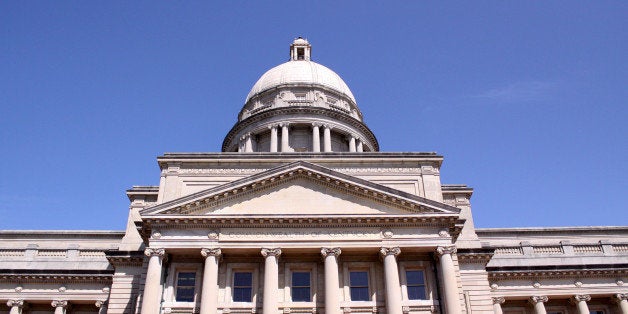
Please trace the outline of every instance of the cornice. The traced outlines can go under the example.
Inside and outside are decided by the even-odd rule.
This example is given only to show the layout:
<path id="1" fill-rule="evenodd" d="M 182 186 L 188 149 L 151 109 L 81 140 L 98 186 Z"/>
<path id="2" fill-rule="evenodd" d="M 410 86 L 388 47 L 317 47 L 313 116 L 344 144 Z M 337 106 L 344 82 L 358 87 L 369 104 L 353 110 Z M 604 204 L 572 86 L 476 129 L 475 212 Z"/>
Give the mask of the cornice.
<path id="1" fill-rule="evenodd" d="M 270 118 L 283 115 L 300 114 L 306 113 L 329 117 L 336 120 L 346 123 L 354 127 L 365 135 L 369 141 L 373 146 L 373 151 L 379 151 L 379 145 L 375 136 L 369 128 L 361 121 L 345 114 L 329 109 L 317 107 L 301 106 L 290 106 L 271 109 L 254 115 L 236 123 L 225 137 L 222 146 L 222 152 L 227 151 L 235 135 L 240 130 L 245 128 L 257 122 Z"/>
<path id="2" fill-rule="evenodd" d="M 112 283 L 113 270 L 35 270 L 31 269 L 25 270 L 10 270 L 2 269 L 0 272 L 0 282 L 18 282 L 22 283 L 26 282 L 35 283 L 89 283 Z"/>
<path id="3" fill-rule="evenodd" d="M 125 251 L 111 250 L 105 252 L 107 260 L 115 267 L 124 266 L 142 266 L 145 256 L 143 251 Z"/>
<path id="4" fill-rule="evenodd" d="M 543 278 L 567 278 L 576 277 L 580 278 L 589 277 L 611 277 L 616 276 L 623 277 L 628 275 L 628 264 L 618 264 L 616 265 L 571 265 L 550 267 L 546 266 L 520 267 L 487 267 L 488 277 L 492 280 L 528 279 Z"/>
<path id="5" fill-rule="evenodd" d="M 458 259 L 460 263 L 478 263 L 486 265 L 490 261 L 494 254 L 494 249 L 458 249 L 457 253 Z"/>

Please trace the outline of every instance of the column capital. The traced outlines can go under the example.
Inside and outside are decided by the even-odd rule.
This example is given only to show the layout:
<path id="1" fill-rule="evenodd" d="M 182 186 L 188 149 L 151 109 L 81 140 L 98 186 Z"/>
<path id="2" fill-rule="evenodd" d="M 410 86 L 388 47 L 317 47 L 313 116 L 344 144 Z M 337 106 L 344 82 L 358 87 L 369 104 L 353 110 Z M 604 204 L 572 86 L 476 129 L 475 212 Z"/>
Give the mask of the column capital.
<path id="1" fill-rule="evenodd" d="M 158 256 L 163 258 L 165 255 L 165 249 L 161 248 L 146 248 L 144 252 L 144 255 L 150 257 L 154 256 Z"/>
<path id="2" fill-rule="evenodd" d="M 436 251 L 439 257 L 447 254 L 452 254 L 456 253 L 457 249 L 456 247 L 452 245 L 453 246 L 439 246 Z"/>
<path id="3" fill-rule="evenodd" d="M 324 258 L 328 256 L 333 256 L 338 257 L 341 253 L 342 252 L 340 248 L 336 247 L 337 248 L 321 248 L 321 254 L 323 257 Z"/>
<path id="4" fill-rule="evenodd" d="M 335 127 L 329 124 L 322 124 L 322 126 L 326 129 L 331 130 Z"/>
<path id="5" fill-rule="evenodd" d="M 279 125 L 277 126 L 284 127 L 289 127 L 290 123 L 288 122 L 281 122 L 277 124 Z"/>
<path id="6" fill-rule="evenodd" d="M 270 129 L 276 129 L 279 125 L 279 123 L 271 123 L 273 124 L 269 124 L 268 127 Z"/>
<path id="7" fill-rule="evenodd" d="M 107 300 L 98 300 L 96 301 L 95 302 L 95 306 L 98 308 L 102 308 L 107 302 Z"/>
<path id="8" fill-rule="evenodd" d="M 573 299 L 576 302 L 580 302 L 582 301 L 587 302 L 591 300 L 591 296 L 589 295 L 575 295 L 574 294 Z"/>
<path id="9" fill-rule="evenodd" d="M 51 302 L 51 306 L 56 308 L 60 307 L 62 308 L 66 308 L 68 305 L 68 301 L 66 300 L 54 300 Z"/>
<path id="10" fill-rule="evenodd" d="M 15 307 L 22 308 L 24 305 L 24 300 L 20 299 L 11 299 L 7 301 L 7 306 L 11 307 Z"/>
<path id="11" fill-rule="evenodd" d="M 384 258 L 389 255 L 398 256 L 401 252 L 400 248 L 398 247 L 382 247 L 379 252 L 381 257 Z"/>
<path id="12" fill-rule="evenodd" d="M 261 254 L 263 257 L 274 256 L 278 258 L 282 253 L 282 252 L 280 248 L 262 248 L 261 250 Z"/>
<path id="13" fill-rule="evenodd" d="M 543 303 L 547 302 L 548 301 L 548 297 L 546 296 L 533 296 L 529 299 L 532 304 Z"/>
<path id="14" fill-rule="evenodd" d="M 622 301 L 628 301 L 628 293 L 618 293 L 613 295 L 613 299 L 618 303 Z"/>
<path id="15" fill-rule="evenodd" d="M 503 297 L 494 297 L 492 298 L 493 304 L 500 304 L 500 305 L 504 303 L 505 303 L 505 298 Z"/>
<path id="16" fill-rule="evenodd" d="M 313 122 L 312 125 L 314 127 L 319 127 L 323 126 L 323 124 L 319 122 Z"/>
<path id="17" fill-rule="evenodd" d="M 219 257 L 222 255 L 221 249 L 219 248 L 202 248 L 200 252 L 201 255 L 206 258 L 210 256 Z"/>

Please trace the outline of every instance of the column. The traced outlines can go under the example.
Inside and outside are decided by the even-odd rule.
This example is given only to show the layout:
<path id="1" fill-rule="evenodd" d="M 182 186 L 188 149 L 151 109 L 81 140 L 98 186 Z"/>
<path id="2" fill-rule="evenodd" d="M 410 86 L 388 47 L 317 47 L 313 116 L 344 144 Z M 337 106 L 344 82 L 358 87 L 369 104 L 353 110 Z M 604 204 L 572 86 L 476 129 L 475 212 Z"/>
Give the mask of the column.
<path id="1" fill-rule="evenodd" d="M 546 314 L 546 310 L 544 304 L 544 303 L 548 301 L 548 297 L 546 296 L 534 296 L 530 298 L 530 302 L 534 305 L 535 314 Z"/>
<path id="2" fill-rule="evenodd" d="M 269 127 L 271 131 L 270 144 L 270 152 L 277 152 L 278 150 L 278 141 L 277 124 L 272 124 L 274 125 L 270 125 Z"/>
<path id="3" fill-rule="evenodd" d="M 354 136 L 350 135 L 348 136 L 349 142 L 349 151 L 352 152 L 356 152 L 356 140 Z"/>
<path id="4" fill-rule="evenodd" d="M 202 287 L 200 314 L 217 314 L 218 294 L 218 268 L 221 255 L 221 250 L 218 248 L 201 248 L 201 254 L 205 259 Z"/>
<path id="5" fill-rule="evenodd" d="M 339 285 L 338 256 L 342 253 L 340 248 L 321 248 L 321 254 L 324 260 L 325 268 L 324 272 L 325 280 L 325 314 L 341 314 L 339 296 Z"/>
<path id="6" fill-rule="evenodd" d="M 437 252 L 440 258 L 440 267 L 442 275 L 441 278 L 441 282 L 444 292 L 445 303 L 446 309 L 446 313 L 462 313 L 459 296 L 454 264 L 451 254 L 456 252 L 455 246 L 442 246 L 437 248 Z"/>
<path id="7" fill-rule="evenodd" d="M 68 301 L 64 300 L 54 300 L 51 302 L 51 306 L 55 308 L 54 314 L 64 314 L 66 309 L 68 305 Z"/>
<path id="8" fill-rule="evenodd" d="M 319 123 L 313 123 L 312 126 L 312 146 L 313 152 L 320 152 L 320 133 L 319 129 L 320 125 Z"/>
<path id="9" fill-rule="evenodd" d="M 616 294 L 615 293 L 614 298 L 617 303 L 621 313 L 624 314 L 628 314 L 628 293 L 624 293 L 626 294 Z"/>
<path id="10" fill-rule="evenodd" d="M 327 125 L 325 125 L 323 126 L 324 140 L 324 152 L 330 152 L 332 151 L 331 144 L 331 126 Z"/>
<path id="11" fill-rule="evenodd" d="M 278 269 L 278 258 L 281 254 L 281 249 L 277 248 L 262 248 L 261 253 L 265 260 L 264 281 L 263 300 L 263 314 L 278 314 L 278 302 L 277 298 L 278 290 L 278 278 L 279 274 Z"/>
<path id="12" fill-rule="evenodd" d="M 105 300 L 97 300 L 95 303 L 95 305 L 98 309 L 98 314 L 106 314 L 107 310 L 107 306 L 106 305 L 107 301 Z"/>
<path id="13" fill-rule="evenodd" d="M 399 247 L 386 248 L 382 247 L 380 250 L 381 257 L 383 258 L 385 279 L 386 302 L 387 312 L 389 314 L 402 314 L 402 304 L 401 288 L 399 280 L 399 272 L 396 258 L 401 252 Z"/>
<path id="14" fill-rule="evenodd" d="M 502 304 L 505 302 L 505 298 L 503 297 L 494 297 L 492 298 L 493 302 L 494 313 L 497 314 L 503 314 L 502 308 L 501 305 Z"/>
<path id="15" fill-rule="evenodd" d="M 24 308 L 24 301 L 20 299 L 15 299 L 11 300 L 8 300 L 7 302 L 7 306 L 10 307 L 10 314 L 20 314 L 22 311 L 23 306 Z"/>
<path id="16" fill-rule="evenodd" d="M 288 152 L 289 150 L 289 132 L 288 128 L 289 124 L 287 123 L 283 123 L 281 124 L 282 130 L 282 132 L 281 137 L 282 135 L 281 142 L 281 152 Z"/>
<path id="17" fill-rule="evenodd" d="M 251 133 L 247 133 L 245 136 L 245 152 L 253 152 L 252 140 L 252 136 Z"/>
<path id="18" fill-rule="evenodd" d="M 591 300 L 591 299 L 590 295 L 576 295 L 572 298 L 578 310 L 578 314 L 588 314 L 590 313 L 588 307 L 587 302 Z"/>
<path id="19" fill-rule="evenodd" d="M 149 260 L 142 301 L 142 305 L 141 314 L 160 314 L 161 295 L 161 285 L 162 263 L 165 253 L 165 249 L 147 248 L 144 253 L 149 257 Z"/>
<path id="20" fill-rule="evenodd" d="M 363 152 L 363 145 L 362 141 L 358 139 L 357 146 L 357 152 Z"/>

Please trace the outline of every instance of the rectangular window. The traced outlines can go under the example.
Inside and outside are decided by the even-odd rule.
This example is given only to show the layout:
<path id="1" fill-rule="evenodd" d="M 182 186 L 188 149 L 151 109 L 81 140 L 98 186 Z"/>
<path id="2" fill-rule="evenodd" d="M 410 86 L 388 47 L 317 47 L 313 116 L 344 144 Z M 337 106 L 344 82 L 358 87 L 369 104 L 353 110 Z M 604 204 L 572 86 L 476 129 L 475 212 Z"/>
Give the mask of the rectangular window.
<path id="1" fill-rule="evenodd" d="M 234 272 L 233 289 L 233 302 L 252 302 L 252 272 Z"/>
<path id="2" fill-rule="evenodd" d="M 408 299 L 411 300 L 426 300 L 426 289 L 425 285 L 424 272 L 420 270 L 407 270 L 406 273 L 406 279 Z"/>
<path id="3" fill-rule="evenodd" d="M 292 272 L 292 285 L 291 289 L 292 301 L 299 302 L 311 302 L 311 295 L 310 291 L 311 289 L 310 272 Z"/>
<path id="4" fill-rule="evenodd" d="M 594 310 L 590 311 L 590 314 L 605 314 L 605 312 L 601 310 Z"/>
<path id="5" fill-rule="evenodd" d="M 368 272 L 364 271 L 351 271 L 349 280 L 350 282 L 350 295 L 352 301 L 369 301 L 370 299 L 369 295 Z"/>
<path id="6" fill-rule="evenodd" d="M 177 276 L 176 295 L 175 300 L 179 302 L 194 302 L 196 272 L 179 272 Z"/>

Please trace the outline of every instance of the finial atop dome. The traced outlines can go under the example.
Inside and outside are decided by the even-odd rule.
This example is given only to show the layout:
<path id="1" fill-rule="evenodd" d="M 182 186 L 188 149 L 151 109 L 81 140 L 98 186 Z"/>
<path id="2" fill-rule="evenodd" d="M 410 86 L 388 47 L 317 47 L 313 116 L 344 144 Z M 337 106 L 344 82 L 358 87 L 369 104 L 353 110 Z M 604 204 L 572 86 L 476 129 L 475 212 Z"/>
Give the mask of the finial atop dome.
<path id="1" fill-rule="evenodd" d="M 290 47 L 290 61 L 297 61 L 301 60 L 310 61 L 311 57 L 311 46 L 307 40 L 301 37 L 297 37 L 293 42 Z"/>

